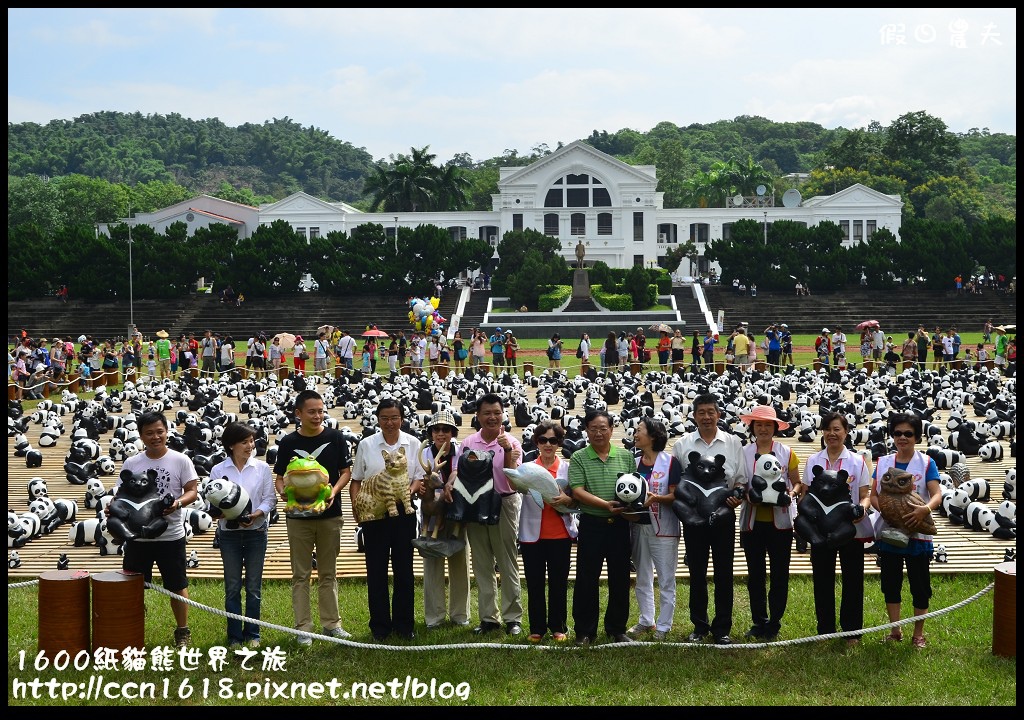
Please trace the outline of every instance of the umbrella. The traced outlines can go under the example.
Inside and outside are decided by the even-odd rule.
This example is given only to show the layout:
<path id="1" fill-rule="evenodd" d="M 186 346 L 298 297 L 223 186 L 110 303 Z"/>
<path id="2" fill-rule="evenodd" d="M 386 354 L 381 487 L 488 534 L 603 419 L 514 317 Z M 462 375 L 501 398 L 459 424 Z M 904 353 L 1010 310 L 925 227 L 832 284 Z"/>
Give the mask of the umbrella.
<path id="1" fill-rule="evenodd" d="M 295 344 L 296 335 L 289 333 L 277 333 L 272 340 L 279 340 L 282 348 L 286 350 L 289 350 L 293 348 Z"/>
<path id="2" fill-rule="evenodd" d="M 649 329 L 653 331 L 660 332 L 672 333 L 673 329 L 668 325 L 664 323 L 657 323 L 651 325 Z"/>
<path id="3" fill-rule="evenodd" d="M 999 331 L 1006 332 L 1011 330 L 1015 330 L 1016 326 L 1012 324 L 1010 325 L 1002 325 L 994 327 L 994 329 Z"/>
<path id="4" fill-rule="evenodd" d="M 866 320 L 857 325 L 855 329 L 858 331 L 862 331 L 869 328 L 874 328 L 879 327 L 880 323 L 876 320 Z"/>
<path id="5" fill-rule="evenodd" d="M 329 325 L 322 325 L 317 328 L 317 334 L 319 335 L 320 332 L 324 332 L 328 337 L 332 336 L 335 330 L 335 326 Z"/>
<path id="6" fill-rule="evenodd" d="M 371 328 L 362 333 L 362 337 L 369 337 L 386 338 L 390 336 L 387 333 L 376 328 Z"/>

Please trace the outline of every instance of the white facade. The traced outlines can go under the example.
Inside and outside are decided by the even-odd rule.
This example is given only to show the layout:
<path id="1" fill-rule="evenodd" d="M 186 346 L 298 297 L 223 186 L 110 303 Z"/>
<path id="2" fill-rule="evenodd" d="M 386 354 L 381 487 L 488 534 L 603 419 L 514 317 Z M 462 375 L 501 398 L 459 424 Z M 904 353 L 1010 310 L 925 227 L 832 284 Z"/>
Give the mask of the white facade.
<path id="1" fill-rule="evenodd" d="M 258 223 L 265 226 L 282 219 L 309 239 L 335 231 L 348 232 L 365 223 L 382 224 L 389 236 L 398 228 L 430 224 L 448 229 L 457 238 L 477 237 L 496 245 L 506 231 L 532 229 L 560 239 L 566 262 L 574 262 L 577 242 L 585 242 L 587 264 L 600 260 L 612 267 L 653 266 L 674 244 L 694 239 L 701 257 L 698 271 L 704 273 L 710 269 L 703 257 L 707 242 L 727 238 L 732 224 L 743 218 L 769 224 L 777 220 L 791 220 L 813 226 L 829 219 L 845 229 L 847 246 L 867 239 L 875 229 L 887 228 L 899 239 L 903 203 L 898 195 L 885 195 L 857 183 L 833 195 L 808 198 L 793 207 L 761 207 L 759 201 L 721 208 L 664 208 L 654 166 L 631 166 L 578 140 L 527 166 L 501 169 L 491 211 L 364 213 L 345 203 L 329 203 L 301 192 L 257 209 L 204 196 L 151 214 L 135 216 L 136 224 L 151 216 L 157 229 L 198 208 L 204 212 L 201 223 L 233 221 L 251 235 L 253 212 L 258 213 Z"/>

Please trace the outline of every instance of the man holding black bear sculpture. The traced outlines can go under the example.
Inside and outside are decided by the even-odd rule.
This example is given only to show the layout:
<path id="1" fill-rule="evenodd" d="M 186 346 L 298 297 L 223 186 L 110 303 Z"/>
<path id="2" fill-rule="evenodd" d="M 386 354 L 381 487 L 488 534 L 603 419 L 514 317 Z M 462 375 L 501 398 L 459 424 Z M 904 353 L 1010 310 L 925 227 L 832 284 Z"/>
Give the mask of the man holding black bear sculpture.
<path id="1" fill-rule="evenodd" d="M 143 573 L 146 582 L 152 582 L 152 570 L 154 562 L 158 567 L 164 588 L 184 598 L 188 598 L 188 582 L 186 572 L 186 542 L 182 508 L 198 499 L 198 476 L 192 461 L 185 455 L 168 447 L 168 421 L 162 413 L 146 412 L 138 421 L 139 434 L 146 450 L 129 458 L 123 462 L 122 473 L 144 474 L 151 470 L 155 471 L 158 497 L 168 494 L 173 498 L 172 504 L 163 511 L 167 521 L 167 529 L 153 539 L 139 537 L 127 541 L 124 546 L 123 569 L 130 572 Z M 186 647 L 192 639 L 187 621 L 188 607 L 186 603 L 171 599 L 171 607 L 177 624 L 174 633 L 175 646 Z M 123 483 L 119 480 L 117 488 Z"/>

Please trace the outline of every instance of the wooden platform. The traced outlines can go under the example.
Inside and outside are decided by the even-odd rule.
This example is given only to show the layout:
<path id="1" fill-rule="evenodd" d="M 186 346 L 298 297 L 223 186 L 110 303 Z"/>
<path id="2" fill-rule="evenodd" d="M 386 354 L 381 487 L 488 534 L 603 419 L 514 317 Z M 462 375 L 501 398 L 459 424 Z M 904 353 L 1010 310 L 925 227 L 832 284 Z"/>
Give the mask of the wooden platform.
<path id="1" fill-rule="evenodd" d="M 64 458 L 68 450 L 71 420 L 69 415 L 65 420 L 67 431 L 52 448 L 38 448 L 39 425 L 31 425 L 28 434 L 29 441 L 44 454 L 42 468 L 27 469 L 24 458 L 13 456 L 13 438 L 8 438 L 8 507 L 18 513 L 26 512 L 28 503 L 27 486 L 30 479 L 37 476 L 46 478 L 50 497 L 74 499 L 79 503 L 80 517 L 92 512 L 84 508 L 84 487 L 67 483 L 63 470 Z M 938 529 L 936 543 L 945 544 L 949 560 L 947 564 L 932 563 L 932 573 L 989 573 L 996 564 L 1003 561 L 1006 548 L 1016 548 L 1015 540 L 997 540 L 989 534 L 957 527 L 936 514 Z M 22 566 L 8 570 L 9 578 L 34 578 L 44 571 L 56 568 L 59 554 L 67 553 L 71 568 L 98 572 L 121 568 L 120 556 L 101 557 L 96 546 L 75 547 L 68 542 L 68 526 L 60 526 L 53 534 L 39 537 L 18 549 Z M 345 523 L 342 538 L 342 548 L 338 563 L 338 578 L 365 578 L 364 556 L 356 551 L 347 491 L 343 494 Z M 283 521 L 271 526 L 264 575 L 268 579 L 286 579 L 290 577 L 290 565 L 285 525 Z M 1004 460 L 996 463 L 983 463 L 975 456 L 967 461 L 974 478 L 983 477 L 991 482 L 993 508 L 1002 500 L 1003 479 L 1007 469 L 1015 467 L 1015 458 L 1010 457 L 1009 444 L 1004 442 Z M 213 532 L 191 538 L 188 548 L 197 550 L 200 561 L 199 567 L 188 571 L 191 578 L 222 578 L 222 566 L 219 551 L 212 547 Z M 819 443 L 802 443 L 792 439 L 784 439 L 802 461 L 819 449 Z M 793 574 L 810 574 L 809 555 L 794 552 L 790 570 Z M 743 552 L 738 548 L 738 532 L 734 574 L 744 577 L 747 573 Z M 688 572 L 682 562 L 685 546 L 681 541 L 678 577 L 685 578 Z M 237 411 L 237 401 L 227 397 L 225 410 L 231 412 Z M 464 417 L 460 436 L 469 435 L 469 417 Z M 340 408 L 330 411 L 342 425 L 353 423 L 341 419 Z M 878 573 L 877 567 L 870 559 L 866 566 L 867 573 Z M 423 571 L 419 556 L 414 560 L 417 576 Z M 102 478 L 108 488 L 115 482 L 115 476 Z M 101 445 L 106 447 L 110 434 L 101 436 Z M 613 443 L 621 445 L 620 433 L 617 429 Z M 176 407 L 166 414 L 173 419 Z"/>

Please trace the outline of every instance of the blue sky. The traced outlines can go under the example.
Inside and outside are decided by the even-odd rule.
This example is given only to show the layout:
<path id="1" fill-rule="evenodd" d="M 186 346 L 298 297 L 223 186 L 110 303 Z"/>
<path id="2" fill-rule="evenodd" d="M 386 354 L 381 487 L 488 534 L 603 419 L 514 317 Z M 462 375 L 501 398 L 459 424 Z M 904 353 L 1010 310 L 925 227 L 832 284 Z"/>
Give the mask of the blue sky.
<path id="1" fill-rule="evenodd" d="M 757 114 L 773 121 L 811 121 L 827 127 L 863 127 L 873 120 L 886 125 L 907 112 L 926 111 L 960 133 L 976 127 L 1016 135 L 1016 12 L 1012 9 L 671 9 L 667 10 L 395 9 L 8 9 L 8 121 L 42 123 L 102 111 L 178 114 L 192 119 L 217 118 L 231 127 L 285 117 L 367 150 L 377 160 L 427 145 L 441 163 L 462 152 L 482 161 L 513 149 L 524 155 L 537 145 L 555 146 L 589 136 L 593 130 L 615 132 L 626 127 L 645 133 L 664 120 L 683 126 Z"/>

